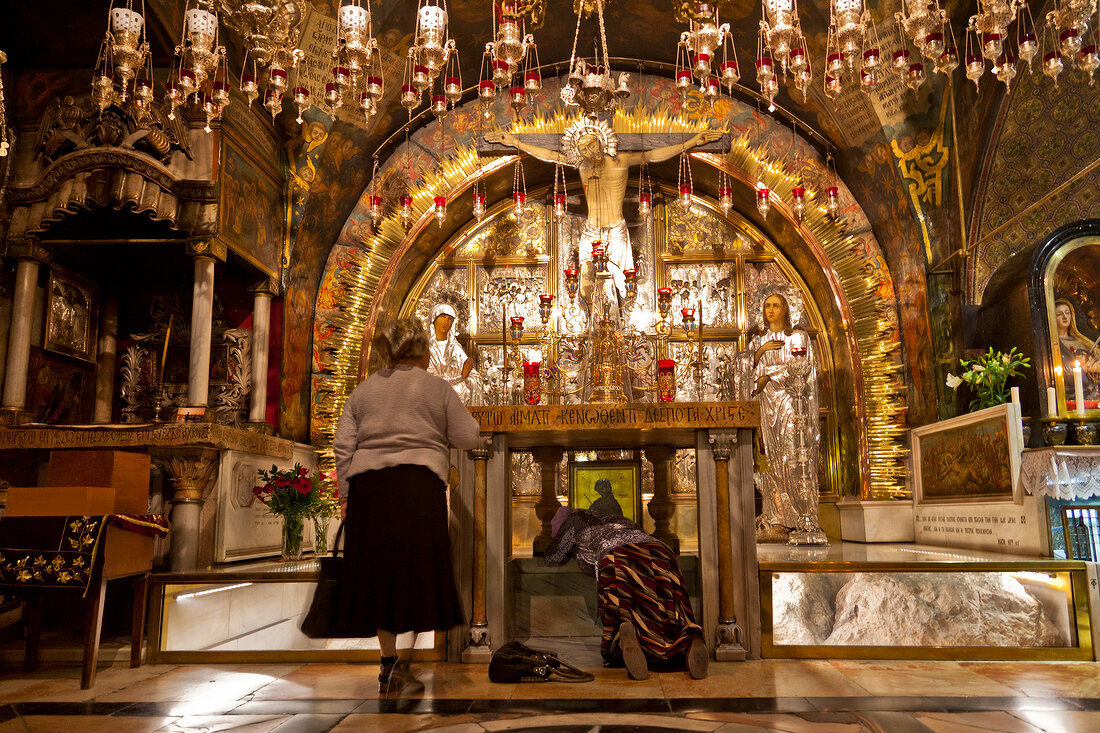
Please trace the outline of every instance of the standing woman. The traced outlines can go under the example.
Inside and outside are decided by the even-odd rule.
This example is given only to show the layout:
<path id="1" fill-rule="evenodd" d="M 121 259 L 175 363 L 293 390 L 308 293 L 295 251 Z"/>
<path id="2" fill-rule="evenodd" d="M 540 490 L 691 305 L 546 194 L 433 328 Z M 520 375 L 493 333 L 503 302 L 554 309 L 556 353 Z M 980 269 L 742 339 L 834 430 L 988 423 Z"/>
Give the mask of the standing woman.
<path id="1" fill-rule="evenodd" d="M 446 484 L 450 446 L 469 450 L 477 445 L 479 427 L 449 383 L 427 372 L 429 357 L 428 333 L 418 318 L 406 318 L 380 329 L 373 342 L 387 366 L 371 375 L 356 387 L 346 402 L 335 434 L 334 450 L 341 495 L 348 497 L 344 530 L 344 576 L 340 587 L 338 611 L 358 637 L 378 637 L 381 649 L 380 693 L 412 692 L 423 687 L 409 672 L 407 660 L 398 665 L 396 642 L 397 633 L 445 630 L 464 621 L 453 577 L 449 540 Z"/>

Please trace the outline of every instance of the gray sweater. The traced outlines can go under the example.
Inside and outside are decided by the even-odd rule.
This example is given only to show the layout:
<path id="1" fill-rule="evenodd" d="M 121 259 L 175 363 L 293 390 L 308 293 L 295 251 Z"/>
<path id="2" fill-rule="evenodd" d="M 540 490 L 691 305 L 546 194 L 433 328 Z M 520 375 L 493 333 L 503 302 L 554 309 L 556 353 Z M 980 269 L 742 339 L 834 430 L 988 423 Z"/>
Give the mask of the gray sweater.
<path id="1" fill-rule="evenodd" d="M 367 471 L 404 464 L 426 465 L 446 483 L 449 464 L 449 444 L 461 449 L 475 448 L 480 427 L 450 385 L 440 378 L 414 366 L 400 365 L 392 369 L 384 369 L 374 373 L 356 387 L 345 404 L 334 439 L 334 449 L 340 496 L 346 497 L 350 477 Z"/>

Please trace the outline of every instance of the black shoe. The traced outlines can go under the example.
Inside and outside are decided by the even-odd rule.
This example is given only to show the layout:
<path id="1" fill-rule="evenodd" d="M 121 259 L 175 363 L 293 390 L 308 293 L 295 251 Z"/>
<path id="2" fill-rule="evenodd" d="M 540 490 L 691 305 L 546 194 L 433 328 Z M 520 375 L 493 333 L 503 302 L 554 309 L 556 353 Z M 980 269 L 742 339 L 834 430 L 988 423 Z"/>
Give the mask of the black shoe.
<path id="1" fill-rule="evenodd" d="M 644 653 L 640 645 L 634 625 L 628 621 L 623 621 L 619 628 L 619 641 L 624 663 L 630 678 L 637 680 L 644 680 L 648 678 L 648 667 Z"/>
<path id="2" fill-rule="evenodd" d="M 387 690 L 391 674 L 396 664 L 396 656 L 391 662 L 384 659 L 380 661 L 380 672 L 378 676 L 379 686 L 379 691 L 383 693 Z"/>
<path id="3" fill-rule="evenodd" d="M 709 658 L 709 654 L 705 642 L 700 638 L 696 638 L 692 640 L 686 654 L 686 663 L 689 674 L 691 678 L 696 680 L 706 678 L 708 674 Z"/>
<path id="4" fill-rule="evenodd" d="M 425 686 L 410 670 L 408 662 L 398 662 L 392 669 L 387 683 L 384 688 L 380 687 L 380 692 L 384 692 L 387 697 L 410 697 L 423 693 Z"/>

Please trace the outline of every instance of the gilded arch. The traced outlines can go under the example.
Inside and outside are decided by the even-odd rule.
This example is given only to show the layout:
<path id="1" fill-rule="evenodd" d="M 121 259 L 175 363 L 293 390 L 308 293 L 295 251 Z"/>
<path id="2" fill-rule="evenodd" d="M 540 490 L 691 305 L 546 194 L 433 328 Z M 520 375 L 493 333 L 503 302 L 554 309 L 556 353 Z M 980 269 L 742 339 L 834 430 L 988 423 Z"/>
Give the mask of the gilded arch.
<path id="1" fill-rule="evenodd" d="M 832 221 L 824 214 L 823 191 L 835 181 L 814 148 L 784 127 L 741 104 L 724 99 L 724 107 L 710 111 L 741 136 L 728 155 L 693 153 L 697 194 L 715 196 L 720 167 L 735 180 L 735 208 L 755 220 L 754 187 L 761 182 L 774 191 L 774 213 L 759 225 L 788 257 L 828 309 L 824 326 L 837 337 L 837 361 L 851 363 L 850 379 L 837 387 L 850 396 L 855 411 L 840 418 L 844 424 L 865 426 L 841 441 L 848 455 L 859 456 L 858 467 L 844 483 L 843 491 L 869 499 L 904 496 L 903 393 L 895 375 L 899 372 L 896 304 L 889 272 L 866 218 L 839 181 L 844 220 Z M 312 428 L 314 440 L 320 442 L 333 431 L 341 404 L 367 363 L 360 345 L 380 319 L 397 313 L 417 278 L 469 217 L 468 189 L 480 179 L 491 202 L 510 194 L 512 155 L 486 161 L 459 140 L 471 141 L 481 132 L 476 103 L 455 111 L 445 123 L 429 125 L 412 137 L 413 145 L 390 158 L 381 169 L 388 178 L 412 172 L 414 224 L 406 233 L 393 213 L 371 232 L 362 199 L 329 257 L 317 305 Z M 690 128 L 708 118 L 705 109 L 673 117 L 647 110 L 647 101 L 655 107 L 675 93 L 669 81 L 649 77 L 635 114 L 617 114 L 616 129 L 639 132 Z M 772 158 L 802 159 L 802 172 L 813 203 L 801 225 L 785 203 L 799 176 Z M 434 195 L 445 194 L 450 202 L 446 224 L 439 228 L 430 215 Z M 456 151 L 436 167 L 430 150 L 442 143 Z"/>

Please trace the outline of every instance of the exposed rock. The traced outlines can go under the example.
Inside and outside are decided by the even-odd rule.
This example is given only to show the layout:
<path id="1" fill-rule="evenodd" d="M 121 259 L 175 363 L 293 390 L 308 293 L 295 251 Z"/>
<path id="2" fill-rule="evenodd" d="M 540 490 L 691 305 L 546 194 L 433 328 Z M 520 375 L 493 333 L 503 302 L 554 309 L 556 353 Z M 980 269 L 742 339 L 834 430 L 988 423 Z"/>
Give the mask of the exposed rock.
<path id="1" fill-rule="evenodd" d="M 915 572 L 907 573 L 781 573 L 773 586 L 774 643 L 788 645 L 1059 647 L 1070 644 L 1065 632 L 1057 628 L 1044 611 L 1043 603 L 1010 574 L 997 572 L 947 573 Z"/>
<path id="2" fill-rule="evenodd" d="M 806 645 L 822 645 L 834 627 L 834 601 L 838 591 L 848 579 L 849 574 L 831 573 L 808 573 L 787 572 L 779 574 L 773 583 L 773 638 L 775 644 Z"/>

